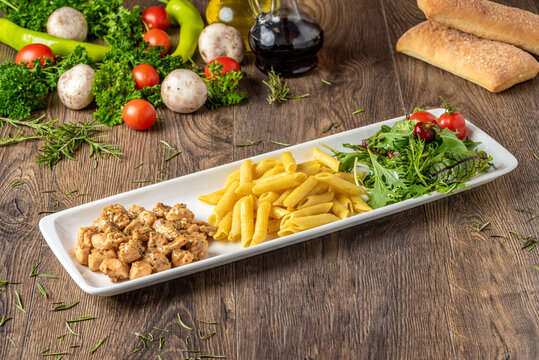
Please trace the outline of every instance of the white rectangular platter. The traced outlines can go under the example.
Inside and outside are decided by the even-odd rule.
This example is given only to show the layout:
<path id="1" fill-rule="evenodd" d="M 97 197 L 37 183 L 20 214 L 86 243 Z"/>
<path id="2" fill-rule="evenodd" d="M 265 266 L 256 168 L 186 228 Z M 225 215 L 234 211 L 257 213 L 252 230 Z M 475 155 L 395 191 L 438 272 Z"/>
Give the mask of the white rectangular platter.
<path id="1" fill-rule="evenodd" d="M 90 294 L 110 296 L 149 286 L 277 249 L 377 219 L 449 196 L 450 194 L 434 193 L 417 198 L 407 200 L 319 227 L 273 240 L 248 248 L 242 248 L 240 244 L 210 241 L 207 258 L 197 262 L 137 279 L 112 284 L 107 276 L 99 272 L 94 272 L 76 262 L 73 256 L 73 250 L 76 244 L 76 235 L 79 227 L 91 225 L 105 206 L 116 203 L 122 204 L 127 208 L 133 204 L 151 208 L 159 201 L 169 205 L 184 203 L 195 213 L 196 219 L 207 221 L 213 207 L 200 202 L 195 197 L 221 189 L 227 176 L 239 168 L 241 160 L 228 164 L 141 188 L 72 208 L 44 217 L 40 222 L 40 230 L 52 251 L 69 274 L 81 289 Z M 362 140 L 375 134 L 382 125 L 391 125 L 404 117 L 392 119 L 253 157 L 253 162 L 272 157 L 279 157 L 282 152 L 290 150 L 298 162 L 312 160 L 312 149 L 323 144 L 342 151 L 342 143 L 360 144 Z M 491 137 L 471 123 L 467 122 L 467 134 L 472 141 L 481 142 L 479 149 L 484 150 L 493 157 L 493 166 L 488 172 L 480 174 L 467 183 L 468 189 L 484 184 L 513 170 L 518 163 L 515 157 Z M 443 109 L 429 110 L 436 116 L 443 114 Z"/>

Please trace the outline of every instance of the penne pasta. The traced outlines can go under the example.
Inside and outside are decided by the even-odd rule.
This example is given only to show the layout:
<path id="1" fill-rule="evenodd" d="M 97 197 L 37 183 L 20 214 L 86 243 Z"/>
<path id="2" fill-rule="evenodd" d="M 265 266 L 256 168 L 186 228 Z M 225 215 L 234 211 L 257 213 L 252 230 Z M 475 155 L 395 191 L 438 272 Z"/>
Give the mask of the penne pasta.
<path id="1" fill-rule="evenodd" d="M 276 219 L 272 219 L 268 221 L 268 228 L 267 232 L 268 234 L 272 234 L 278 232 L 280 229 L 280 220 Z"/>
<path id="2" fill-rule="evenodd" d="M 353 205 L 351 199 L 346 195 L 341 193 L 337 193 L 336 195 L 335 193 L 335 199 L 341 203 L 342 205 L 346 207 L 350 214 L 349 216 L 353 215 L 354 213 Z"/>
<path id="3" fill-rule="evenodd" d="M 321 194 L 311 195 L 301 201 L 300 202 L 297 206 L 298 209 L 305 208 L 303 207 L 308 207 L 322 203 L 330 202 L 333 201 L 334 197 L 334 191 L 330 190 L 326 192 Z"/>
<path id="4" fill-rule="evenodd" d="M 228 240 L 228 236 L 230 232 L 232 221 L 233 214 L 233 210 L 231 210 L 227 212 L 227 213 L 224 217 L 219 226 L 216 232 L 213 237 L 214 239 L 219 240 Z"/>
<path id="5" fill-rule="evenodd" d="M 300 217 L 319 214 L 324 213 L 328 213 L 332 207 L 333 203 L 328 201 L 327 203 L 323 203 L 300 209 L 290 213 L 290 214 L 284 216 L 281 220 L 281 227 L 285 227 L 287 222 L 291 219 L 295 217 Z"/>
<path id="6" fill-rule="evenodd" d="M 268 201 L 273 204 L 280 196 L 280 194 L 276 192 L 268 192 L 260 195 L 259 198 L 260 201 Z"/>
<path id="7" fill-rule="evenodd" d="M 197 199 L 210 205 L 216 205 L 225 192 L 226 188 L 215 191 L 209 194 L 198 196 Z"/>
<path id="8" fill-rule="evenodd" d="M 312 160 L 314 161 L 310 161 L 298 164 L 296 170 L 298 172 L 302 172 L 306 174 L 307 176 L 311 176 L 316 174 L 319 173 L 321 167 L 320 162 L 316 161 L 318 160 Z"/>
<path id="9" fill-rule="evenodd" d="M 277 206 L 272 206 L 270 210 L 270 217 L 272 217 L 274 219 L 280 219 L 289 214 L 290 214 L 290 211 L 284 208 Z"/>
<path id="10" fill-rule="evenodd" d="M 358 213 L 362 213 L 364 212 L 371 211 L 372 209 L 359 195 L 357 196 L 352 196 L 350 197 L 354 211 Z"/>
<path id="11" fill-rule="evenodd" d="M 278 165 L 268 170 L 260 177 L 253 182 L 256 183 L 257 183 L 261 181 L 266 178 L 274 176 L 278 174 L 285 173 L 285 169 L 284 166 L 280 165 Z"/>
<path id="12" fill-rule="evenodd" d="M 258 244 L 262 242 L 266 239 L 268 228 L 269 217 L 269 213 L 271 208 L 271 203 L 268 201 L 262 201 L 259 206 L 257 210 L 256 217 L 256 221 L 252 238 L 250 245 L 254 245 Z"/>
<path id="13" fill-rule="evenodd" d="M 248 195 L 252 193 L 252 189 L 253 185 L 252 180 L 253 180 L 252 171 L 252 163 L 253 165 L 251 158 L 243 161 L 240 167 L 239 180 L 239 185 L 237 189 L 236 188 L 236 193 L 240 195 Z"/>
<path id="14" fill-rule="evenodd" d="M 284 167 L 286 172 L 291 173 L 295 172 L 297 167 L 295 159 L 289 151 L 285 151 L 281 156 L 281 162 Z"/>
<path id="15" fill-rule="evenodd" d="M 253 206 L 253 195 L 248 195 L 241 201 L 240 210 L 241 234 L 241 243 L 243 247 L 249 247 L 253 236 L 254 227 Z"/>
<path id="16" fill-rule="evenodd" d="M 266 192 L 283 190 L 298 186 L 299 185 L 306 180 L 307 176 L 302 173 L 294 173 L 290 174 L 286 173 L 284 174 L 278 174 L 274 176 L 266 178 L 254 185 L 252 189 L 253 193 L 259 195 Z"/>
<path id="17" fill-rule="evenodd" d="M 228 236 L 228 240 L 231 241 L 236 241 L 240 239 L 241 237 L 241 203 L 244 198 L 242 198 L 236 202 L 233 208 L 232 215 L 231 229 L 230 230 Z"/>
<path id="18" fill-rule="evenodd" d="M 256 179 L 260 177 L 266 172 L 272 168 L 276 167 L 278 165 L 279 161 L 278 159 L 272 158 L 268 158 L 270 159 L 265 159 L 260 162 L 253 165 L 253 175 L 254 179 Z"/>
<path id="19" fill-rule="evenodd" d="M 331 213 L 332 213 L 341 219 L 344 219 L 352 215 L 353 215 L 353 210 L 351 211 L 342 203 L 336 199 L 334 199 L 332 208 L 331 209 Z"/>
<path id="20" fill-rule="evenodd" d="M 239 184 L 237 180 L 236 180 L 227 187 L 225 192 L 210 215 L 208 220 L 209 224 L 213 226 L 217 226 L 228 211 L 233 208 L 234 204 L 237 199 L 237 195 L 235 192 Z"/>
<path id="21" fill-rule="evenodd" d="M 290 192 L 283 201 L 283 205 L 289 210 L 293 208 L 302 200 L 309 194 L 318 183 L 311 175 L 305 181 Z"/>
<path id="22" fill-rule="evenodd" d="M 365 190 L 359 186 L 346 180 L 345 180 L 334 174 L 325 173 L 321 173 L 314 176 L 315 179 L 319 181 L 327 184 L 335 190 L 336 190 L 351 196 L 354 195 L 359 195 L 365 193 Z"/>
<path id="23" fill-rule="evenodd" d="M 311 191 L 308 195 L 315 195 L 327 192 L 329 188 L 329 187 L 326 183 L 318 182 L 318 183 Z"/>
<path id="24" fill-rule="evenodd" d="M 292 189 L 288 189 L 284 191 L 272 204 L 276 206 L 283 206 L 284 199 L 294 190 Z"/>
<path id="25" fill-rule="evenodd" d="M 225 186 L 224 184 L 225 190 L 233 181 L 238 180 L 239 182 L 239 178 L 240 170 L 238 170 L 233 173 L 227 176 L 226 180 L 225 181 Z"/>
<path id="26" fill-rule="evenodd" d="M 315 147 L 313 151 L 313 155 L 314 159 L 319 161 L 321 163 L 329 168 L 335 172 L 338 172 L 340 167 L 340 161 L 336 159 L 325 153 Z"/>
<path id="27" fill-rule="evenodd" d="M 278 236 L 284 236 L 316 227 L 330 223 L 339 220 L 339 218 L 333 214 L 326 213 L 322 214 L 319 214 L 299 217 L 291 218 L 286 227 L 282 228 L 282 230 L 278 232 Z"/>

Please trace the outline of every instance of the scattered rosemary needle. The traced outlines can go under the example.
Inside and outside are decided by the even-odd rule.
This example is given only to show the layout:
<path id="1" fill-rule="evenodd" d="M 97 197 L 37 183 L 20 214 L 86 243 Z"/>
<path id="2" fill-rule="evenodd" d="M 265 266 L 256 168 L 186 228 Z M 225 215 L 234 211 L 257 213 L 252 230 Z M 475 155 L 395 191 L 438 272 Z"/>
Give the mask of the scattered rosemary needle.
<path id="1" fill-rule="evenodd" d="M 76 336 L 78 336 L 78 334 L 72 329 L 67 321 L 65 321 L 66 328 L 67 328 L 69 332 Z"/>
<path id="2" fill-rule="evenodd" d="M 365 111 L 364 109 L 359 109 L 355 111 L 352 113 L 354 115 L 359 114 Z"/>
<path id="3" fill-rule="evenodd" d="M 528 222 L 532 221 L 534 219 L 538 216 L 538 214 L 534 212 L 531 208 L 526 208 L 528 209 L 515 209 L 515 211 L 521 212 L 532 216 L 526 221 Z"/>
<path id="4" fill-rule="evenodd" d="M 191 331 L 194 329 L 190 327 L 185 324 L 182 320 L 179 313 L 177 314 L 178 320 L 181 326 L 190 331 Z"/>
<path id="5" fill-rule="evenodd" d="M 15 304 L 16 307 L 20 310 L 26 314 L 27 313 L 23 306 L 21 299 L 21 295 L 15 290 L 15 293 L 17 302 Z"/>
<path id="6" fill-rule="evenodd" d="M 167 162 L 180 154 L 181 154 L 181 151 L 178 151 L 176 152 L 170 156 L 165 159 L 164 161 Z"/>
<path id="7" fill-rule="evenodd" d="M 198 335 L 201 340 L 203 336 L 201 330 L 198 330 Z"/>
<path id="8" fill-rule="evenodd" d="M 157 357 L 158 360 L 163 360 L 161 356 L 159 354 Z"/>
<path id="9" fill-rule="evenodd" d="M 31 267 L 31 270 L 30 277 L 42 277 L 53 278 L 57 278 L 57 276 L 52 274 L 40 273 L 37 272 L 38 267 L 39 267 L 42 262 L 42 260 L 40 260 L 37 264 Z"/>
<path id="10" fill-rule="evenodd" d="M 83 193 L 76 195 L 79 197 L 88 196 L 92 195 L 89 193 Z"/>
<path id="11" fill-rule="evenodd" d="M 11 320 L 13 318 L 6 318 L 5 316 L 1 316 L 3 317 L 0 320 L 0 327 L 4 325 L 7 321 Z"/>
<path id="12" fill-rule="evenodd" d="M 69 353 L 66 351 L 62 352 L 50 353 L 44 353 L 40 354 L 44 357 L 55 356 L 61 356 L 66 355 Z"/>
<path id="13" fill-rule="evenodd" d="M 160 350 L 165 342 L 165 338 L 162 336 L 161 336 L 158 338 L 159 342 L 159 348 Z"/>
<path id="14" fill-rule="evenodd" d="M 206 321 L 198 319 L 199 322 L 205 324 L 218 324 L 218 321 Z"/>
<path id="15" fill-rule="evenodd" d="M 185 339 L 185 344 L 188 345 L 189 345 L 189 340 L 190 336 L 187 336 Z"/>
<path id="16" fill-rule="evenodd" d="M 53 211 L 46 210 L 38 212 L 38 215 L 47 214 L 52 214 L 57 212 L 58 211 Z"/>
<path id="17" fill-rule="evenodd" d="M 94 171 L 96 168 L 97 170 L 98 164 L 98 163 L 97 159 L 94 159 L 93 166 Z"/>
<path id="18" fill-rule="evenodd" d="M 9 336 L 8 339 L 13 346 L 16 347 L 18 346 L 16 344 Z"/>
<path id="19" fill-rule="evenodd" d="M 12 188 L 24 185 L 26 183 L 24 182 L 15 182 L 10 185 Z"/>
<path id="20" fill-rule="evenodd" d="M 328 81 L 322 78 L 320 79 L 321 81 L 322 82 L 325 84 L 330 85 L 332 84 Z"/>
<path id="21" fill-rule="evenodd" d="M 96 319 L 96 317 L 92 316 L 82 316 L 81 318 L 72 320 L 66 320 L 67 323 L 72 323 L 86 321 Z"/>
<path id="22" fill-rule="evenodd" d="M 58 336 L 57 335 L 57 339 L 63 339 L 64 338 L 66 334 L 62 334 Z"/>
<path id="23" fill-rule="evenodd" d="M 134 180 L 133 183 L 146 183 L 150 182 L 150 180 L 144 179 L 140 180 Z"/>
<path id="24" fill-rule="evenodd" d="M 285 146 L 290 146 L 290 144 L 280 142 L 271 140 L 270 142 L 277 145 L 283 146 L 287 147 Z"/>
<path id="25" fill-rule="evenodd" d="M 248 112 L 251 108 L 251 103 L 249 103 L 247 107 Z"/>
<path id="26" fill-rule="evenodd" d="M 59 201 L 56 201 L 53 205 L 53 207 L 59 207 Z"/>
<path id="27" fill-rule="evenodd" d="M 532 154 L 535 159 L 539 161 L 539 156 L 534 152 L 532 152 Z"/>
<path id="28" fill-rule="evenodd" d="M 198 353 L 200 353 L 200 350 L 195 350 L 185 349 L 180 350 L 183 352 Z"/>
<path id="29" fill-rule="evenodd" d="M 70 196 L 80 191 L 78 190 L 75 190 L 71 191 L 65 194 L 65 195 Z"/>
<path id="30" fill-rule="evenodd" d="M 533 267 L 537 270 L 539 270 L 539 266 L 538 267 L 537 265 Z"/>
<path id="31" fill-rule="evenodd" d="M 165 180 L 160 178 L 156 178 L 156 181 L 159 182 L 164 182 Z"/>
<path id="32" fill-rule="evenodd" d="M 235 147 L 248 147 L 260 144 L 263 140 L 261 139 L 259 139 L 255 141 L 249 140 L 247 140 L 247 142 L 243 144 L 236 144 Z"/>
<path id="33" fill-rule="evenodd" d="M 80 301 L 76 301 L 70 304 L 62 304 L 55 307 L 56 308 L 51 309 L 51 311 L 60 311 L 67 310 L 72 308 L 78 304 L 80 303 Z"/>
<path id="34" fill-rule="evenodd" d="M 164 148 L 168 150 L 175 151 L 176 151 L 174 147 L 173 147 L 165 141 L 164 140 L 160 140 L 160 141 L 163 145 Z"/>
<path id="35" fill-rule="evenodd" d="M 323 130 L 322 133 L 326 133 L 333 129 L 336 129 L 341 126 L 341 123 L 331 123 L 328 127 Z"/>
<path id="36" fill-rule="evenodd" d="M 269 91 L 267 99 L 270 104 L 276 103 L 282 103 L 288 101 L 286 100 L 304 98 L 309 96 L 309 94 L 306 94 L 298 96 L 289 96 L 290 89 L 286 80 L 278 74 L 275 73 L 273 69 L 267 73 L 268 77 L 269 77 L 268 81 L 263 80 L 262 82 L 268 87 Z"/>
<path id="37" fill-rule="evenodd" d="M 91 354 L 92 354 L 96 352 L 101 346 L 105 341 L 107 337 L 106 336 L 102 338 L 101 338 L 95 347 L 88 352 Z"/>
<path id="38" fill-rule="evenodd" d="M 215 335 L 217 333 L 215 332 L 211 332 L 207 334 L 202 337 L 201 336 L 201 340 L 205 340 Z"/>
<path id="39" fill-rule="evenodd" d="M 198 355 L 198 358 L 202 359 L 206 358 L 219 359 L 226 358 L 225 356 L 217 355 Z"/>
<path id="40" fill-rule="evenodd" d="M 38 192 L 43 193 L 54 193 L 57 191 L 53 190 L 41 190 Z"/>
<path id="41" fill-rule="evenodd" d="M 140 163 L 133 168 L 133 170 L 140 168 L 143 164 L 143 162 Z"/>
<path id="42" fill-rule="evenodd" d="M 73 345 L 69 346 L 69 348 L 78 348 L 81 346 L 79 345 Z"/>
<path id="43" fill-rule="evenodd" d="M 140 351 L 142 349 L 136 348 L 131 352 L 128 354 L 131 355 L 136 353 Z"/>
<path id="44" fill-rule="evenodd" d="M 480 232 L 486 229 L 491 223 L 492 222 L 488 222 L 483 224 L 478 223 L 474 226 L 472 226 L 472 229 L 476 231 L 476 232 Z"/>
<path id="45" fill-rule="evenodd" d="M 48 295 L 43 287 L 40 283 L 36 281 L 36 286 L 42 295 L 46 298 L 48 298 Z"/>

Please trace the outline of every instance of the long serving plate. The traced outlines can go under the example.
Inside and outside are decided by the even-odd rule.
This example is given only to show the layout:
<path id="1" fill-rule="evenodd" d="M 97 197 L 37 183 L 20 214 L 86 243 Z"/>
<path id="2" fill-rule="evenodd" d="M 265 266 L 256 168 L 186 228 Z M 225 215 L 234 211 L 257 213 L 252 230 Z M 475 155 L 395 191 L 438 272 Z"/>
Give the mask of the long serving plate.
<path id="1" fill-rule="evenodd" d="M 40 222 L 40 229 L 50 248 L 69 274 L 81 289 L 90 294 L 110 296 L 152 285 L 243 259 L 374 220 L 446 197 L 451 195 L 435 192 L 421 197 L 404 201 L 305 231 L 268 241 L 252 247 L 242 248 L 239 242 L 230 242 L 210 241 L 206 259 L 183 266 L 137 279 L 113 284 L 105 274 L 90 271 L 88 267 L 78 264 L 73 255 L 73 250 L 76 245 L 76 235 L 79 227 L 91 225 L 105 206 L 116 203 L 123 204 L 127 209 L 131 204 L 152 208 L 158 201 L 170 205 L 183 202 L 195 213 L 196 219 L 207 221 L 213 207 L 196 199 L 197 196 L 221 189 L 227 176 L 239 168 L 241 160 L 232 163 L 173 179 L 92 202 L 56 213 L 42 218 Z M 279 157 L 283 151 L 291 151 L 298 163 L 312 159 L 312 151 L 314 147 L 320 147 L 322 143 L 340 150 L 343 143 L 358 143 L 376 133 L 382 125 L 390 125 L 404 118 L 400 117 L 374 124 L 253 157 L 254 162 L 273 157 Z M 466 183 L 468 189 L 487 183 L 513 170 L 518 164 L 516 158 L 507 150 L 487 134 L 471 123 L 467 122 L 467 134 L 471 140 L 481 143 L 479 149 L 484 150 L 493 157 L 493 166 L 489 171 L 478 175 Z M 442 115 L 443 109 L 429 110 L 436 116 Z"/>

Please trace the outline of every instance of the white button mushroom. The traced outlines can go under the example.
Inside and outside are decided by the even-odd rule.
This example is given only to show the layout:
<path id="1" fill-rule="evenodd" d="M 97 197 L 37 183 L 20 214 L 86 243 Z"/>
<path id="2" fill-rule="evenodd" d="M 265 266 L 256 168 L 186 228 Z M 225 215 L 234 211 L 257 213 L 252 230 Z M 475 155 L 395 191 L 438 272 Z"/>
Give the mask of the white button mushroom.
<path id="1" fill-rule="evenodd" d="M 47 33 L 63 38 L 80 41 L 85 41 L 87 36 L 88 28 L 87 20 L 81 12 L 71 7 L 63 7 L 54 11 L 50 16 L 47 22 Z"/>
<path id="2" fill-rule="evenodd" d="M 239 63 L 243 60 L 245 48 L 241 33 L 236 28 L 220 23 L 215 23 L 206 27 L 200 35 L 198 43 L 199 51 L 203 60 L 207 63 L 216 58 L 222 56 L 231 57 Z"/>
<path id="3" fill-rule="evenodd" d="M 177 69 L 168 74 L 163 81 L 161 87 L 161 94 L 163 101 L 167 107 L 173 111 L 180 113 L 191 113 L 197 110 L 205 103 L 207 96 L 207 88 L 205 83 L 198 74 L 190 70 L 184 69 Z"/>
<path id="4" fill-rule="evenodd" d="M 94 70 L 89 65 L 83 64 L 78 64 L 68 71 L 65 72 L 60 78 L 58 82 L 58 94 L 61 101 L 68 108 L 76 110 L 82 109 L 89 105 L 95 97 L 91 92 L 94 75 Z"/>

